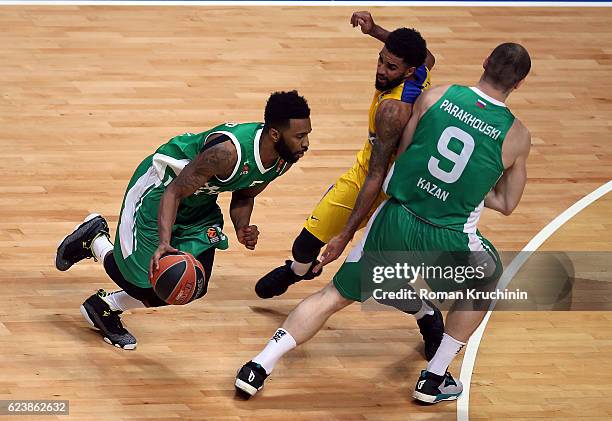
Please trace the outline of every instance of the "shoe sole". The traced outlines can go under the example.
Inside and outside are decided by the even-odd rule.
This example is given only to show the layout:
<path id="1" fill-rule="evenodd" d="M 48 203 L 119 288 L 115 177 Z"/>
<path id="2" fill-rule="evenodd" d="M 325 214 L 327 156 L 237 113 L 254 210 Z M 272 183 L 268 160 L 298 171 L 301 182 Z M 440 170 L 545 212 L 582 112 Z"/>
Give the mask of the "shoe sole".
<path id="1" fill-rule="evenodd" d="M 289 286 L 286 287 L 282 292 L 276 291 L 274 293 L 270 294 L 265 294 L 260 291 L 257 287 L 257 284 L 256 287 L 255 291 L 257 296 L 262 299 L 270 299 L 282 295 L 288 290 Z"/>
<path id="2" fill-rule="evenodd" d="M 423 402 L 430 403 L 435 403 L 443 401 L 451 401 L 455 400 L 460 396 L 458 395 L 453 395 L 446 397 L 442 398 L 438 398 L 439 395 L 434 396 L 415 391 L 414 391 L 412 396 L 416 399 Z"/>
<path id="3" fill-rule="evenodd" d="M 261 389 L 258 389 L 244 381 L 241 380 L 237 378 L 235 382 L 235 387 L 251 396 L 253 396 Z"/>
<path id="4" fill-rule="evenodd" d="M 96 213 L 92 213 L 87 216 L 80 224 L 76 225 L 72 233 L 66 236 L 59 242 L 56 254 L 55 263 L 56 268 L 60 271 L 66 271 L 73 265 L 65 260 L 60 258 L 60 255 L 63 255 L 65 248 L 65 243 L 66 239 L 75 233 L 82 225 L 91 220 L 101 215 Z"/>
<path id="5" fill-rule="evenodd" d="M 98 328 L 93 321 L 84 305 L 80 305 L 80 311 L 85 320 L 87 321 L 89 325 L 103 335 L 103 339 L 105 342 L 118 348 L 128 350 L 133 350 L 137 347 L 137 343 L 132 344 L 128 344 L 122 347 L 121 345 L 112 342 L 109 338 L 105 336 L 101 329 Z"/>

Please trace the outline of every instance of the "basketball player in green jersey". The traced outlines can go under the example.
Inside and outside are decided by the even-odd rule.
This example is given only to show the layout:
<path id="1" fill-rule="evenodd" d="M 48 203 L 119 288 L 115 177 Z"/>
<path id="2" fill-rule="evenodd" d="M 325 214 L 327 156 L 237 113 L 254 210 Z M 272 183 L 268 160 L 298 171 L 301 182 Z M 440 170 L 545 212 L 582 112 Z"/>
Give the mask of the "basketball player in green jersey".
<path id="1" fill-rule="evenodd" d="M 57 250 L 56 265 L 58 270 L 64 271 L 83 259 L 92 258 L 102 262 L 107 273 L 122 290 L 110 293 L 101 290 L 87 299 L 80 308 L 82 315 L 93 326 L 98 329 L 106 342 L 124 349 L 135 349 L 137 341 L 123 326 L 119 316 L 124 310 L 167 305 L 155 293 L 149 281 L 149 273 L 158 267 L 159 259 L 164 253 L 179 250 L 190 253 L 201 262 L 205 270 L 205 279 L 193 296 L 195 300 L 206 293 L 212 269 L 215 249 L 226 249 L 229 244 L 223 231 L 223 217 L 217 202 L 218 193 L 233 192 L 229 212 L 239 242 L 249 249 L 255 249 L 259 233 L 257 227 L 249 223 L 255 198 L 268 184 L 287 171 L 308 149 L 308 136 L 311 131 L 310 111 L 305 99 L 295 91 L 272 93 L 266 105 L 263 123 L 226 123 L 199 134 L 186 134 L 175 137 L 141 162 L 129 183 L 122 206 L 114 244 L 110 243 L 108 226 L 103 216 L 92 214 L 63 240 Z"/>
<path id="2" fill-rule="evenodd" d="M 427 48 L 426 41 L 417 30 L 404 28 L 389 31 L 376 24 L 371 14 L 366 11 L 352 13 L 350 22 L 354 27 L 359 25 L 362 33 L 369 35 L 385 44 L 379 52 L 376 70 L 375 90 L 369 111 L 367 140 L 358 154 L 355 164 L 342 175 L 326 192 L 307 219 L 302 230 L 293 242 L 292 251 L 293 261 L 289 260 L 260 278 L 254 289 L 260 298 L 269 298 L 283 294 L 289 286 L 302 280 L 312 279 L 320 274 L 312 272 L 322 248 L 328 241 L 340 233 L 348 221 L 360 191 L 373 189 L 377 196 L 371 204 L 368 215 L 361 216 L 357 225 L 363 228 L 378 205 L 388 197 L 380 191 L 380 187 L 372 184 L 369 172 L 387 172 L 391 158 L 397 148 L 403 129 L 408 122 L 413 104 L 423 90 L 430 87 L 430 73 L 436 60 Z M 423 338 L 425 356 L 428 360 L 433 357 L 442 339 L 444 330 L 442 313 L 423 299 L 399 302 L 377 301 L 382 304 L 386 303 L 414 317 Z"/>
<path id="3" fill-rule="evenodd" d="M 236 387 L 253 396 L 260 388 L 282 355 L 313 336 L 331 315 L 355 301 L 363 301 L 369 297 L 364 292 L 361 273 L 366 264 L 364 254 L 384 255 L 385 251 L 421 251 L 480 253 L 482 265 L 489 268 L 486 275 L 490 283 L 496 281 L 501 273 L 501 262 L 494 247 L 475 229 L 483 206 L 509 215 L 519 203 L 526 181 L 526 161 L 530 147 L 530 134 L 523 124 L 509 111 L 504 102 L 511 92 L 518 88 L 530 70 L 531 62 L 527 51 L 518 44 L 507 43 L 497 46 L 483 64 L 484 72 L 476 87 L 448 86 L 431 89 L 422 93 L 416 103 L 398 149 L 398 157 L 386 176 L 379 174 L 376 179 L 379 187 L 383 186 L 389 198 L 379 206 L 369 223 L 362 239 L 351 251 L 331 283 L 299 304 L 275 333 L 264 350 L 241 368 L 236 379 Z M 446 369 L 482 320 L 486 311 L 457 311 L 457 300 L 447 316 L 445 332 L 439 348 L 418 380 L 413 396 L 419 400 L 430 403 L 455 399 L 462 393 L 462 386 Z M 365 206 L 356 206 L 343 232 L 329 242 L 319 266 L 325 265 L 339 256 L 355 232 L 354 215 L 366 215 L 370 197 L 359 201 Z"/>

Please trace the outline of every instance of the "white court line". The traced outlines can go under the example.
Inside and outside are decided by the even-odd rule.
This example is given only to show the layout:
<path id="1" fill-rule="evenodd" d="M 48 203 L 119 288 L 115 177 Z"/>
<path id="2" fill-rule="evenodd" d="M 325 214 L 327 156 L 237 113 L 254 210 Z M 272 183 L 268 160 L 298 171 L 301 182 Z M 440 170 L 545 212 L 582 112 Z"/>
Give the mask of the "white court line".
<path id="1" fill-rule="evenodd" d="M 612 181 L 609 181 L 578 201 L 558 216 L 540 231 L 523 249 L 512 261 L 503 272 L 499 282 L 499 289 L 505 289 L 522 266 L 528 259 L 534 251 L 556 231 L 564 224 L 589 205 L 606 194 L 612 191 Z M 477 353 L 483 334 L 494 307 L 497 301 L 496 300 L 491 303 L 490 309 L 480 325 L 471 337 L 467 344 L 460 374 L 460 379 L 464 387 L 463 393 L 459 398 L 457 402 L 457 421 L 469 421 L 469 396 L 471 379 Z"/>
<path id="2" fill-rule="evenodd" d="M 339 0 L 317 1 L 251 1 L 247 0 L 201 1 L 147 0 L 143 1 L 97 0 L 77 0 L 73 1 L 67 0 L 50 1 L 40 0 L 0 0 L 0 5 L 43 5 L 47 6 L 60 5 L 76 5 L 137 6 L 351 6 L 364 7 L 381 6 L 440 7 L 549 7 L 612 7 L 612 1 L 582 1 L 578 0 L 568 1 L 444 1 L 349 1 Z"/>

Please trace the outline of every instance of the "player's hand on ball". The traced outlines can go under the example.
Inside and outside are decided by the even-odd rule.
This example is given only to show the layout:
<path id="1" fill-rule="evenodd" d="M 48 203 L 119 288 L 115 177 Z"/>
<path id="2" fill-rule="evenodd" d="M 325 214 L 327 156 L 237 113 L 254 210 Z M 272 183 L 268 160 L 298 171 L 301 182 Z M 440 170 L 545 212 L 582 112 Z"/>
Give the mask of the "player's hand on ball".
<path id="1" fill-rule="evenodd" d="M 247 225 L 249 226 L 244 226 L 240 228 L 236 231 L 237 238 L 240 243 L 244 245 L 247 249 L 254 250 L 257 243 L 259 233 L 258 229 L 256 225 Z"/>
<path id="2" fill-rule="evenodd" d="M 313 272 L 317 273 L 326 265 L 337 259 L 342 253 L 350 240 L 350 237 L 341 234 L 332 238 L 327 245 L 321 256 L 320 262 L 313 268 Z"/>
<path id="3" fill-rule="evenodd" d="M 149 277 L 151 277 L 154 271 L 159 270 L 159 260 L 164 253 L 173 252 L 178 252 L 178 250 L 168 244 L 160 244 L 156 250 L 153 254 L 151 258 L 149 270 Z"/>
<path id="4" fill-rule="evenodd" d="M 359 12 L 354 12 L 351 18 L 351 23 L 353 27 L 360 26 L 361 31 L 365 34 L 370 34 L 374 26 L 374 21 L 370 13 L 366 11 L 361 11 Z"/>

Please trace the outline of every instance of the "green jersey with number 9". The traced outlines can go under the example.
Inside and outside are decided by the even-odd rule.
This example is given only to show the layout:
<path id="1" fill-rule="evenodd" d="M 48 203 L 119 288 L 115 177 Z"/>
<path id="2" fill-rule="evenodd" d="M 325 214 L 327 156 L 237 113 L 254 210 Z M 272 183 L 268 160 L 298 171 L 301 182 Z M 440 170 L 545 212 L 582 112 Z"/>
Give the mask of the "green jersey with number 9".
<path id="1" fill-rule="evenodd" d="M 383 187 L 387 195 L 400 202 L 402 206 L 418 217 L 433 225 L 468 233 L 474 233 L 484 204 L 484 198 L 503 174 L 502 147 L 503 141 L 515 118 L 503 103 L 492 98 L 476 88 L 453 85 L 422 116 L 416 128 L 412 142 L 407 149 L 395 162 L 390 170 Z"/>

